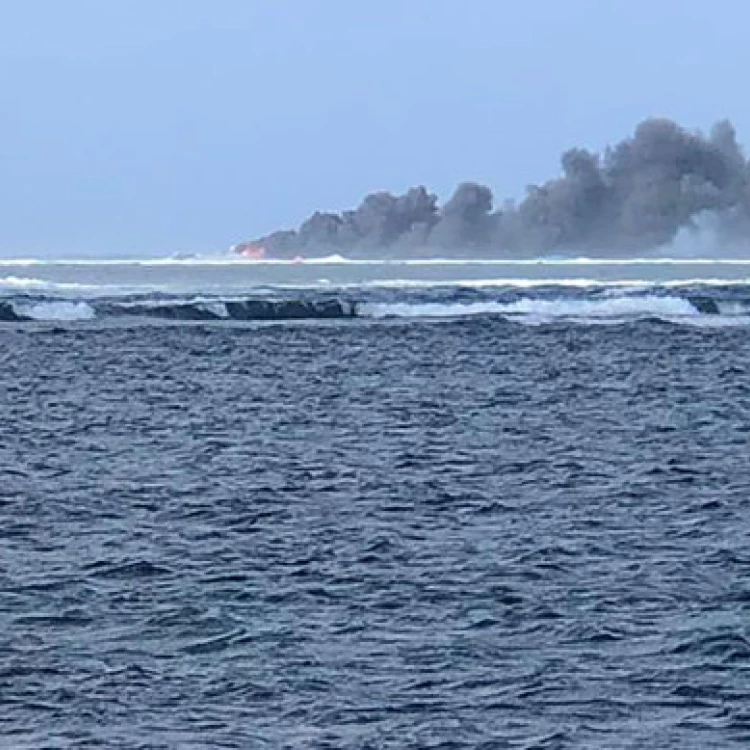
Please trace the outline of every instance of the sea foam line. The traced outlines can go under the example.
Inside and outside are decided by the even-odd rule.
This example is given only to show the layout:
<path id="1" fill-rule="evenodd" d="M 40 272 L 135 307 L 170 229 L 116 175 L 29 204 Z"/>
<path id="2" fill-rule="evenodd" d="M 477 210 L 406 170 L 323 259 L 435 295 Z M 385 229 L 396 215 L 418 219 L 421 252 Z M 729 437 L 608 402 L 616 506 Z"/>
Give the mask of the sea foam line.
<path id="1" fill-rule="evenodd" d="M 523 299 L 508 303 L 494 302 L 460 303 L 371 303 L 362 305 L 359 309 L 361 315 L 374 318 L 397 317 L 419 317 L 424 318 L 486 315 L 531 316 L 549 319 L 568 317 L 585 318 L 595 318 L 661 316 L 695 316 L 701 314 L 688 300 L 677 297 L 656 297 L 652 296 L 630 297 L 626 296 L 594 300 L 581 299 L 563 300 Z"/>

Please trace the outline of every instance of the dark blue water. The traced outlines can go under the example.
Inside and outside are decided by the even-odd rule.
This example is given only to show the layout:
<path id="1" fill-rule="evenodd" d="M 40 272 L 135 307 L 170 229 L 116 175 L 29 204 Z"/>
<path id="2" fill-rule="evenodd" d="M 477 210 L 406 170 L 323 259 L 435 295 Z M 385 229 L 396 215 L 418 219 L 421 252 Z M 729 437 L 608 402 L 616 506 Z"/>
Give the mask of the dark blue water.
<path id="1" fill-rule="evenodd" d="M 11 748 L 737 748 L 750 745 L 750 328 L 683 325 L 648 318 L 604 326 L 556 322 L 530 326 L 491 316 L 456 320 L 338 320 L 279 324 L 6 323 L 0 332 L 0 746 Z"/>

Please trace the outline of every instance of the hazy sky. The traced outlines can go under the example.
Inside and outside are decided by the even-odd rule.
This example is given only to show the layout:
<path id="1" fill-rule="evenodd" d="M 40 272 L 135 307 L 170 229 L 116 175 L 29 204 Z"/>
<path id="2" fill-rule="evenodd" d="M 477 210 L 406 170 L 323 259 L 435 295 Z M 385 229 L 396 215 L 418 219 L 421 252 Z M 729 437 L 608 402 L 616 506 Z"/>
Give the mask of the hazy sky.
<path id="1" fill-rule="evenodd" d="M 638 121 L 649 115 L 668 115 L 691 127 L 708 128 L 715 119 L 731 117 L 742 141 L 750 145 L 749 45 L 750 5 L 741 0 L 376 0 L 27 0 L 0 3 L 0 252 L 3 256 L 222 250 L 235 241 L 298 223 L 315 209 L 338 210 L 355 206 L 366 192 L 378 189 L 398 191 L 423 182 L 444 198 L 460 180 L 473 179 L 491 184 L 498 198 L 521 195 L 526 185 L 555 175 L 561 150 L 576 144 L 598 149 L 627 135 Z"/>

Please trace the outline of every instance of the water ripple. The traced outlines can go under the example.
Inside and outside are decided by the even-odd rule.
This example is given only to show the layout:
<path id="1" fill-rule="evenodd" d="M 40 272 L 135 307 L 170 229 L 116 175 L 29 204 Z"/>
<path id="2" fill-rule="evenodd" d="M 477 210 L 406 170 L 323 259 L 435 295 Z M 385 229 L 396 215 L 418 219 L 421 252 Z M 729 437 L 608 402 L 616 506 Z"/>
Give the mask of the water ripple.
<path id="1" fill-rule="evenodd" d="M 16 748 L 156 747 L 739 748 L 750 742 L 750 586 L 749 463 L 750 388 L 744 383 L 750 340 L 742 328 L 701 329 L 644 321 L 617 326 L 512 326 L 501 320 L 468 319 L 437 324 L 385 320 L 274 326 L 108 326 L 2 329 L 0 353 L 0 540 L 0 744 Z"/>

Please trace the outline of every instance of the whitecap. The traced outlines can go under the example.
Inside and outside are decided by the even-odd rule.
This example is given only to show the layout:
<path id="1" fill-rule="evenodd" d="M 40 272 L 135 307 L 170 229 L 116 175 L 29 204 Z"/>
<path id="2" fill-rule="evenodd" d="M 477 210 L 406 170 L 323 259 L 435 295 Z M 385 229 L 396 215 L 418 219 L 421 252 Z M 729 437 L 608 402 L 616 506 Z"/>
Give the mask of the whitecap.
<path id="1" fill-rule="evenodd" d="M 13 306 L 17 314 L 24 317 L 42 321 L 56 320 L 65 321 L 93 319 L 96 315 L 95 310 L 88 304 L 84 302 L 50 301 L 22 303 L 16 302 Z"/>
<path id="2" fill-rule="evenodd" d="M 376 303 L 363 305 L 360 309 L 360 314 L 374 318 L 393 317 L 455 317 L 485 315 L 531 316 L 538 320 L 562 318 L 593 319 L 644 317 L 689 316 L 700 315 L 699 311 L 686 299 L 666 296 L 625 296 L 600 299 L 541 299 L 527 298 L 508 303 L 494 302 L 460 303 Z"/>

